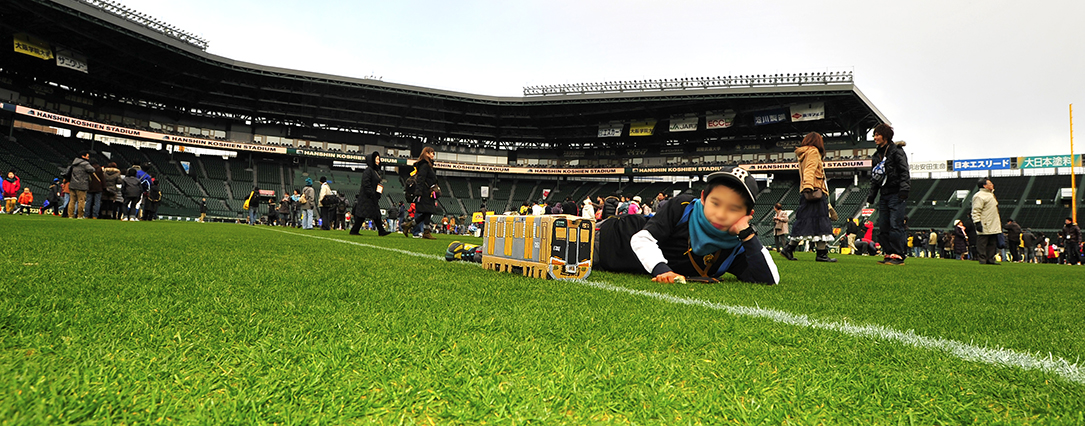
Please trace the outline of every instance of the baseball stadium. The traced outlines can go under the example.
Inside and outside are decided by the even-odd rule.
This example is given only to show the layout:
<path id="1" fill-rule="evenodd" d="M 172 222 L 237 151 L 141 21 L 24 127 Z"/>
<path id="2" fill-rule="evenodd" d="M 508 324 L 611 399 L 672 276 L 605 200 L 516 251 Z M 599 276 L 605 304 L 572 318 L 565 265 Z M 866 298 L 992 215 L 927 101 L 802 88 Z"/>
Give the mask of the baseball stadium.
<path id="1" fill-rule="evenodd" d="M 0 424 L 354 424 L 613 423 L 660 424 L 1085 424 L 1085 302 L 1078 241 L 1070 236 L 1083 201 L 1081 155 L 1037 155 L 1024 144 L 1016 157 L 939 160 L 906 164 L 910 187 L 901 198 L 907 265 L 874 262 L 888 252 L 875 195 L 880 144 L 873 134 L 893 124 L 857 86 L 853 72 L 803 72 L 528 86 L 518 97 L 490 96 L 248 63 L 207 53 L 209 41 L 110 0 L 0 0 L 0 35 L 14 42 L 0 53 L 0 168 L 18 188 L 0 221 L 5 276 L 0 285 Z M 600 268 L 599 260 L 625 253 L 588 230 L 606 219 L 583 211 L 615 203 L 614 215 L 662 216 L 667 200 L 700 199 L 719 171 L 749 178 L 749 229 L 775 275 L 766 283 L 749 282 L 738 272 L 704 281 L 661 283 L 633 257 L 630 269 Z M 825 196 L 832 211 L 832 239 L 783 250 L 777 232 L 809 198 L 798 150 L 813 132 L 822 138 Z M 1003 230 L 995 267 L 976 262 L 975 199 L 992 183 Z M 72 163 L 80 158 L 155 188 L 131 199 L 139 214 L 130 218 L 125 183 L 77 191 Z M 423 234 L 399 225 L 416 222 L 414 165 L 432 151 L 436 184 L 426 191 L 437 204 Z M 566 279 L 537 253 L 558 239 L 570 241 L 560 256 Z M 378 176 L 377 215 L 358 212 L 372 176 Z M 311 225 L 296 204 L 313 187 L 331 189 L 331 199 L 309 197 Z M 455 244 L 477 248 L 481 261 L 451 261 Z"/>

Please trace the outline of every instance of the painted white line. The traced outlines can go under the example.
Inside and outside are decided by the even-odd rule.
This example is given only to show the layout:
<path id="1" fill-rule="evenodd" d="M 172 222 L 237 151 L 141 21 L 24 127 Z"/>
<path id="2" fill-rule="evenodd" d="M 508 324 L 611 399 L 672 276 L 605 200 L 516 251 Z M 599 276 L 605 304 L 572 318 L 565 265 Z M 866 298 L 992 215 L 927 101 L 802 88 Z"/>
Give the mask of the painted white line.
<path id="1" fill-rule="evenodd" d="M 702 300 L 622 287 L 594 281 L 579 281 L 584 285 L 609 291 L 651 298 L 675 304 L 698 306 L 726 312 L 736 316 L 767 319 L 775 322 L 805 327 L 835 331 L 852 336 L 888 341 L 894 341 L 917 348 L 943 351 L 964 360 L 1008 367 L 1018 367 L 1025 370 L 1037 370 L 1058 375 L 1069 381 L 1085 385 L 1085 373 L 1079 365 L 1051 355 L 1041 358 L 1022 352 L 1001 348 L 995 349 L 980 347 L 948 339 L 927 337 L 915 334 L 912 330 L 904 332 L 878 325 L 858 325 L 836 322 L 828 322 L 810 319 L 805 315 L 798 315 L 778 310 L 756 307 L 729 305 Z"/>
<path id="2" fill-rule="evenodd" d="M 272 227 L 265 227 L 261 226 L 256 229 L 264 229 L 291 235 L 300 236 L 354 245 L 369 248 L 390 251 L 406 255 L 429 259 L 445 260 L 444 256 L 431 255 L 404 250 L 378 246 L 368 244 L 345 240 L 314 235 L 309 234 L 292 232 L 276 229 Z"/>
<path id="3" fill-rule="evenodd" d="M 773 309 L 724 304 L 703 300 L 617 286 L 602 282 L 585 280 L 570 280 L 583 285 L 607 291 L 654 299 L 675 304 L 701 307 L 726 312 L 734 316 L 767 319 L 778 323 L 834 331 L 852 336 L 887 341 L 893 341 L 921 349 L 937 350 L 967 361 L 976 362 L 1005 367 L 1016 367 L 1025 370 L 1036 370 L 1056 375 L 1072 382 L 1085 385 L 1085 372 L 1080 365 L 1052 355 L 1038 357 L 1025 352 L 1001 348 L 985 348 L 948 339 L 928 337 L 916 334 L 911 330 L 904 332 L 878 325 L 862 325 L 814 320 L 805 315 L 799 315 Z M 389 251 L 422 258 L 444 260 L 444 257 L 337 239 L 271 229 L 283 233 L 355 245 L 370 248 Z M 478 265 L 466 262 L 453 262 L 457 264 Z"/>

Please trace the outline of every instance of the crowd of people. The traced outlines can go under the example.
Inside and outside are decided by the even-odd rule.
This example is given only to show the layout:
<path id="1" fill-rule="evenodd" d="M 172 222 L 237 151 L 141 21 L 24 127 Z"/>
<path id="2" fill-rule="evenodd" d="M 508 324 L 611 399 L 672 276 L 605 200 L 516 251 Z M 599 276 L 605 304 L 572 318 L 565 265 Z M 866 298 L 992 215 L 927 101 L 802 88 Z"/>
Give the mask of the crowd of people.
<path id="1" fill-rule="evenodd" d="M 946 230 L 926 229 L 915 231 L 909 230 L 902 245 L 906 247 L 906 256 L 917 258 L 935 258 L 979 261 L 985 264 L 998 264 L 1003 261 L 1017 263 L 1047 263 L 1077 265 L 1081 263 L 1082 244 L 1080 227 L 1068 216 L 1064 221 L 1063 229 L 1050 236 L 1041 232 L 1022 227 L 1012 218 L 996 228 L 996 233 L 981 234 L 976 224 L 956 219 L 951 228 Z M 873 223 L 869 221 L 861 222 L 857 219 L 847 220 L 841 246 L 856 255 L 875 255 L 880 253 L 882 245 L 872 240 Z M 995 244 L 992 250 L 991 241 Z"/>
<path id="2" fill-rule="evenodd" d="M 127 221 L 155 220 L 162 197 L 158 181 L 144 170 L 144 166 L 132 163 L 123 174 L 114 161 L 101 166 L 93 151 L 81 151 L 59 178 L 54 178 L 43 197 L 40 207 L 33 207 L 34 195 L 29 187 L 22 187 L 22 181 L 15 171 L 9 171 L 3 180 L 4 208 L 0 213 L 13 214 L 46 214 L 75 219 L 107 219 Z"/>
<path id="3" fill-rule="evenodd" d="M 829 246 L 835 244 L 855 255 L 882 256 L 881 264 L 902 265 L 908 256 L 966 260 L 992 265 L 1004 262 L 1082 264 L 1082 239 L 1080 227 L 1068 216 L 1062 229 L 1051 236 L 1024 228 L 1014 220 L 1001 221 L 994 183 L 989 177 L 978 178 L 970 214 L 946 230 L 910 230 L 903 210 L 910 195 L 909 167 L 903 143 L 892 142 L 893 128 L 882 123 L 873 129 L 876 144 L 867 206 L 877 205 L 879 224 L 847 218 L 841 237 L 834 236 L 833 222 L 839 220 L 829 200 L 823 163 L 825 154 L 823 137 L 817 133 L 808 134 L 797 149 L 801 196 L 792 221 L 781 203 L 774 206 L 774 247 L 786 259 L 795 260 L 793 253 L 803 247 L 816 252 L 815 262 L 836 262 L 828 256 Z M 375 230 L 382 237 L 397 229 L 407 237 L 434 239 L 433 233 L 463 234 L 481 230 L 482 224 L 477 218 L 446 216 L 435 219 L 441 192 L 433 166 L 435 150 L 426 146 L 413 166 L 402 200 L 384 215 L 377 204 L 385 194 L 378 152 L 369 154 L 358 195 L 352 204 L 344 195 L 332 189 L 326 177 L 319 177 L 319 191 L 309 177 L 304 186 L 278 200 L 265 198 L 255 186 L 244 202 L 250 226 L 262 222 L 261 207 L 267 207 L 266 224 L 306 229 L 345 230 L 356 236 L 363 229 Z M 3 214 L 48 214 L 76 219 L 155 220 L 162 196 L 158 182 L 147 170 L 150 165 L 131 164 L 124 172 L 114 163 L 100 164 L 93 151 L 82 151 L 49 187 L 40 208 L 33 208 L 35 196 L 13 170 L 3 176 Z M 663 211 L 671 200 L 670 194 L 660 193 L 649 201 L 617 193 L 577 201 L 568 196 L 561 201 L 524 202 L 515 213 L 525 215 L 566 214 L 603 221 L 630 216 L 650 218 Z M 200 201 L 200 221 L 206 221 L 207 200 Z"/>
<path id="4" fill-rule="evenodd" d="M 879 235 L 874 239 L 874 223 L 868 220 L 861 224 L 858 219 L 847 219 L 844 234 L 838 240 L 833 233 L 833 224 L 838 218 L 828 199 L 822 160 L 824 153 L 822 137 L 816 133 L 808 134 L 795 152 L 799 162 L 801 197 L 793 225 L 782 205 L 775 204 L 774 227 L 775 247 L 787 260 L 796 260 L 793 254 L 801 244 L 816 246 L 816 262 L 836 262 L 827 256 L 827 245 L 835 242 L 855 255 L 882 256 L 881 264 L 903 265 L 907 257 L 934 257 L 973 260 L 986 265 L 997 265 L 1004 261 L 1080 265 L 1082 254 L 1081 230 L 1071 216 L 1065 219 L 1063 229 L 1053 238 L 1023 228 L 1013 219 L 1001 221 L 993 180 L 986 177 L 979 178 L 968 218 L 956 221 L 952 229 L 938 232 L 933 229 L 917 232 L 910 232 L 904 210 L 910 194 L 910 179 L 907 155 L 903 152 L 904 143 L 893 143 L 893 128 L 881 123 L 873 131 L 877 149 L 872 159 L 871 188 L 867 198 L 867 206 L 877 203 Z"/>

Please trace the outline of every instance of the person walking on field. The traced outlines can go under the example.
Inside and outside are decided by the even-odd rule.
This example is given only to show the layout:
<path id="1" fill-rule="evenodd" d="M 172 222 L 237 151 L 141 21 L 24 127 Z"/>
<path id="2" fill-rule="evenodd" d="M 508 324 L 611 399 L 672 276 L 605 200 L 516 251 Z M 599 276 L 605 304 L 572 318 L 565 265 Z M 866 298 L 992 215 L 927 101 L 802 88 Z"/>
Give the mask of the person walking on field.
<path id="1" fill-rule="evenodd" d="M 62 189 L 62 185 L 59 178 L 54 178 L 53 181 L 48 190 L 49 190 L 46 201 L 49 203 L 49 207 L 52 211 L 52 215 L 57 216 L 59 213 L 62 197 L 63 199 Z M 45 208 L 43 207 L 41 213 L 45 214 Z"/>
<path id="2" fill-rule="evenodd" d="M 1007 232 L 1006 236 L 1007 244 L 1010 256 L 1010 260 L 1014 263 L 1019 263 L 1022 261 L 1022 257 L 1019 251 L 1022 235 L 1022 229 L 1013 219 L 1009 219 L 1004 227 Z"/>
<path id="3" fill-rule="evenodd" d="M 904 143 L 897 144 L 892 141 L 894 130 L 889 124 L 881 123 L 874 128 L 874 139 L 878 147 L 872 159 L 872 185 L 867 200 L 867 205 L 873 205 L 878 198 L 879 224 L 879 238 L 885 257 L 879 264 L 904 265 L 905 219 L 905 209 L 910 190 L 910 173 L 907 155 L 903 149 Z"/>
<path id="4" fill-rule="evenodd" d="M 320 177 L 321 186 L 317 201 L 319 209 L 321 222 L 321 230 L 331 230 L 331 212 L 333 207 L 331 204 L 332 199 L 327 197 L 332 194 L 332 192 L 326 178 L 327 177 Z"/>
<path id="5" fill-rule="evenodd" d="M 15 174 L 14 170 L 8 172 L 4 179 L 2 184 L 4 204 L 3 211 L 0 213 L 9 214 L 13 213 L 17 205 L 17 200 L 20 195 L 21 189 L 21 179 Z"/>
<path id="6" fill-rule="evenodd" d="M 788 228 L 789 222 L 789 216 L 787 212 L 782 209 L 782 206 L 779 202 L 774 205 L 775 214 L 774 219 L 774 226 L 775 248 L 778 251 L 782 250 L 787 244 L 789 232 Z"/>
<path id="7" fill-rule="evenodd" d="M 100 166 L 97 161 L 91 161 L 91 165 L 95 170 L 89 175 L 88 184 L 88 188 L 84 213 L 84 217 L 90 219 L 98 219 L 101 209 L 105 181 L 104 168 Z"/>
<path id="8" fill-rule="evenodd" d="M 19 206 L 17 210 L 20 215 L 26 214 L 30 214 L 30 209 L 32 205 L 33 201 L 33 195 L 30 188 L 23 188 L 23 192 L 19 195 L 18 202 Z"/>
<path id="9" fill-rule="evenodd" d="M 254 186 L 254 188 L 247 198 L 248 210 L 248 224 L 253 227 L 257 224 L 259 217 L 259 213 L 258 211 L 260 199 L 259 190 L 258 186 Z"/>
<path id="10" fill-rule="evenodd" d="M 123 199 L 123 214 L 122 221 L 138 221 L 138 218 L 136 206 L 143 192 L 142 186 L 135 169 L 128 169 L 126 173 L 126 177 L 122 179 L 121 195 Z"/>
<path id="11" fill-rule="evenodd" d="M 966 260 L 965 257 L 969 252 L 970 243 L 969 242 L 968 234 L 962 221 L 958 220 L 955 223 L 952 235 L 952 250 L 954 254 L 954 257 L 960 260 Z"/>
<path id="12" fill-rule="evenodd" d="M 305 181 L 306 183 L 299 198 L 298 205 L 301 210 L 302 215 L 302 229 L 309 230 L 313 229 L 313 211 L 315 203 L 315 192 L 312 179 L 307 177 Z"/>
<path id="13" fill-rule="evenodd" d="M 799 161 L 800 187 L 803 196 L 799 201 L 799 206 L 795 212 L 795 220 L 790 237 L 790 243 L 779 253 L 788 260 L 796 260 L 793 254 L 800 241 L 809 240 L 816 244 L 816 262 L 836 262 L 836 259 L 828 257 L 827 243 L 833 240 L 829 208 L 828 193 L 823 165 L 824 147 L 823 137 L 819 133 L 813 132 L 806 135 L 795 153 Z"/>
<path id="14" fill-rule="evenodd" d="M 1024 248 L 1024 263 L 1034 263 L 1037 257 L 1036 255 L 1037 239 L 1035 234 L 1030 229 L 1026 228 L 1022 235 L 1022 241 Z"/>
<path id="15" fill-rule="evenodd" d="M 994 259 L 998 250 L 997 245 L 997 237 L 1002 231 L 1001 221 L 999 217 L 997 200 L 994 195 L 994 185 L 988 178 L 982 177 L 976 184 L 981 188 L 972 198 L 972 211 L 971 216 L 977 236 L 976 249 L 976 258 L 980 264 L 998 265 L 1001 264 Z"/>
<path id="16" fill-rule="evenodd" d="M 938 252 L 937 247 L 939 242 L 938 233 L 933 230 L 935 229 L 930 229 L 927 243 L 928 257 L 931 258 L 935 258 Z"/>
<path id="17" fill-rule="evenodd" d="M 352 213 L 353 224 L 349 232 L 350 235 L 358 235 L 363 223 L 368 219 L 372 219 L 378 231 L 378 235 L 382 237 L 392 233 L 386 230 L 382 221 L 378 203 L 383 193 L 382 179 L 379 173 L 380 155 L 375 151 L 366 158 L 367 167 L 363 172 L 361 184 Z"/>
<path id="18" fill-rule="evenodd" d="M 581 217 L 588 219 L 595 219 L 595 210 L 593 205 L 589 199 L 585 199 L 583 202 L 583 206 L 581 210 Z"/>
<path id="19" fill-rule="evenodd" d="M 71 194 L 71 200 L 68 205 L 68 214 L 69 218 L 84 218 L 85 205 L 87 192 L 89 188 L 89 183 L 91 176 L 95 171 L 89 160 L 91 153 L 90 151 L 80 151 L 79 156 L 72 160 L 70 168 L 71 172 L 71 181 L 69 187 Z"/>
<path id="20" fill-rule="evenodd" d="M 103 182 L 102 205 L 101 211 L 105 212 L 104 217 L 111 219 L 119 219 L 123 197 L 118 191 L 124 176 L 117 166 L 115 162 L 111 162 L 107 166 L 103 168 Z"/>
<path id="21" fill-rule="evenodd" d="M 1065 240 L 1065 249 L 1066 263 L 1069 265 L 1078 265 L 1081 261 L 1081 244 L 1082 238 L 1081 231 L 1078 225 L 1074 223 L 1072 217 L 1066 217 L 1064 224 L 1063 233 Z"/>
<path id="22" fill-rule="evenodd" d="M 420 189 L 419 193 L 412 194 L 415 210 L 415 217 L 410 221 L 399 226 L 405 236 L 410 237 L 413 233 L 415 238 L 437 239 L 431 235 L 430 223 L 431 215 L 438 212 L 435 195 L 432 189 L 437 183 L 437 178 L 433 165 L 436 154 L 434 148 L 426 145 L 414 165 L 415 169 L 412 174 L 416 176 L 417 185 Z"/>

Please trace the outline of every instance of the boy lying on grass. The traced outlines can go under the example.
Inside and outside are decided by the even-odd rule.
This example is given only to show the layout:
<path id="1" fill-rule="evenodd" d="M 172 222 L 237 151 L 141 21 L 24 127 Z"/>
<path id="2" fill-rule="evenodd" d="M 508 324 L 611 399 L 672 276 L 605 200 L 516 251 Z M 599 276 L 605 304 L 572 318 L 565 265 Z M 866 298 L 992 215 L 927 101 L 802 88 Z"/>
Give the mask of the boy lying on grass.
<path id="1" fill-rule="evenodd" d="M 597 224 L 593 269 L 617 272 L 650 273 L 654 282 L 667 283 L 693 281 L 715 282 L 726 273 L 731 273 L 742 281 L 772 285 L 779 283 L 779 273 L 767 249 L 762 246 L 749 222 L 752 218 L 757 182 L 742 168 L 713 173 L 705 178 L 706 185 L 698 199 L 691 195 L 680 195 L 669 201 L 651 218 L 637 214 L 616 216 Z M 451 244 L 446 252 L 446 260 L 461 260 L 481 262 L 481 247 L 456 241 Z"/>
<path id="2" fill-rule="evenodd" d="M 698 199 L 692 195 L 677 195 L 650 219 L 639 215 L 622 216 L 599 223 L 594 268 L 615 272 L 650 273 L 655 282 L 667 283 L 691 281 L 716 281 L 726 273 L 734 274 L 740 281 L 772 285 L 779 283 L 779 273 L 767 249 L 763 247 L 749 223 L 752 218 L 755 196 L 758 191 L 756 180 L 743 169 L 737 167 L 731 170 L 712 173 L 705 178 L 706 183 Z"/>

